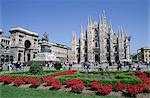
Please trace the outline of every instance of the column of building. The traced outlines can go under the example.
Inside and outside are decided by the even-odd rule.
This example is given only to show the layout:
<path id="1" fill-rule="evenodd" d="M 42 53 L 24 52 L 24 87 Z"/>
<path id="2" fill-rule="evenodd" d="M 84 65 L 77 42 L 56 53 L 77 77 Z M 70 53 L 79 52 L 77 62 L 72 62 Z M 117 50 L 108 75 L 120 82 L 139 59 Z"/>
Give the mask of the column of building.
<path id="1" fill-rule="evenodd" d="M 124 36 L 122 28 L 119 28 L 119 33 L 118 37 L 119 41 L 119 59 L 122 63 L 124 61 L 125 57 L 125 51 L 124 47 L 125 49 L 124 44 Z"/>
<path id="2" fill-rule="evenodd" d="M 77 63 L 77 51 L 78 53 L 77 48 L 77 41 L 76 34 L 74 33 L 72 33 L 72 51 L 71 62 L 74 63 L 72 62 Z"/>
<path id="3" fill-rule="evenodd" d="M 130 56 L 130 36 L 129 38 L 126 34 L 125 37 L 126 38 L 125 41 L 126 51 L 125 56 L 126 54 L 126 60 L 130 62 L 131 61 Z"/>
<path id="4" fill-rule="evenodd" d="M 80 32 L 80 41 L 79 45 L 80 49 L 80 63 L 84 62 L 85 58 L 84 59 L 85 55 L 84 57 L 85 53 L 85 37 L 83 27 L 81 25 Z"/>
<path id="5" fill-rule="evenodd" d="M 115 54 L 114 56 L 115 52 L 115 48 L 114 45 L 115 45 L 114 41 L 115 41 L 114 37 L 114 33 L 112 27 L 112 25 L 111 22 L 108 28 L 110 30 L 108 32 L 110 36 L 110 41 L 109 39 L 110 43 L 110 58 L 111 62 L 115 62 Z"/>
<path id="6" fill-rule="evenodd" d="M 93 42 L 94 38 L 94 30 L 92 28 L 93 25 L 91 17 L 90 16 L 88 20 L 87 31 L 87 49 L 88 61 L 90 62 L 94 62 L 94 53 L 93 49 L 94 45 L 94 40 Z"/>
<path id="7" fill-rule="evenodd" d="M 100 62 L 106 62 L 107 60 L 107 48 L 106 50 L 107 44 L 107 36 L 108 38 L 107 33 L 107 29 L 106 18 L 104 10 L 103 13 L 101 17 L 101 20 L 99 25 L 100 27 L 99 28 L 99 32 L 100 46 Z"/>

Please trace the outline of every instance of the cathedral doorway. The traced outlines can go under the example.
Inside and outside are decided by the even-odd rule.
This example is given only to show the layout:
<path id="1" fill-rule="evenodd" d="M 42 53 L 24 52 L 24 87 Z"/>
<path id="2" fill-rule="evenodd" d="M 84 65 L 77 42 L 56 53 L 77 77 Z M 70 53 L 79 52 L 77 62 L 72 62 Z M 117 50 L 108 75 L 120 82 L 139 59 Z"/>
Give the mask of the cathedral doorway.
<path id="1" fill-rule="evenodd" d="M 96 54 L 95 57 L 95 62 L 99 62 L 100 59 L 98 54 Z"/>

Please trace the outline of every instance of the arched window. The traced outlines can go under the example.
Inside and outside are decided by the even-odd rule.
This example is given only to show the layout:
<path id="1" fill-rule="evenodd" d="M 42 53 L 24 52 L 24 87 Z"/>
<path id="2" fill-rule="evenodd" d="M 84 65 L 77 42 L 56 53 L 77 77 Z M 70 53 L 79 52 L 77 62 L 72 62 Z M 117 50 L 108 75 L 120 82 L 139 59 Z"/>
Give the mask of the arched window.
<path id="1" fill-rule="evenodd" d="M 8 62 L 9 60 L 9 55 L 6 55 L 5 60 L 5 62 Z"/>
<path id="2" fill-rule="evenodd" d="M 14 57 L 12 56 L 10 56 L 10 61 L 13 62 Z"/>
<path id="3" fill-rule="evenodd" d="M 21 61 L 21 53 L 18 53 L 18 61 Z"/>
<path id="4" fill-rule="evenodd" d="M 1 62 L 4 62 L 4 55 L 1 55 Z"/>
<path id="5" fill-rule="evenodd" d="M 98 47 L 98 42 L 95 42 L 95 47 Z"/>
<path id="6" fill-rule="evenodd" d="M 26 49 L 30 48 L 31 44 L 32 43 L 28 40 L 26 40 L 24 44 Z"/>
<path id="7" fill-rule="evenodd" d="M 35 58 L 35 54 L 34 53 L 33 58 Z"/>
<path id="8" fill-rule="evenodd" d="M 98 62 L 99 60 L 99 55 L 97 53 L 95 56 L 95 61 Z"/>

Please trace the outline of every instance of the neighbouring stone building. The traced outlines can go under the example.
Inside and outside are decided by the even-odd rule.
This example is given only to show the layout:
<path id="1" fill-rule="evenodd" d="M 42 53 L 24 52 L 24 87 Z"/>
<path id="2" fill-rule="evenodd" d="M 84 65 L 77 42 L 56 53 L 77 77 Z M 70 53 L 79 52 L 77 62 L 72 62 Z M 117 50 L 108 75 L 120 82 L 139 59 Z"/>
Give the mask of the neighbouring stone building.
<path id="1" fill-rule="evenodd" d="M 3 32 L 4 31 L 0 30 L 0 61 L 2 62 L 6 61 L 7 63 L 10 59 L 10 61 L 13 61 L 13 52 L 11 52 L 10 48 L 11 42 L 11 38 L 9 37 L 3 36 Z"/>
<path id="2" fill-rule="evenodd" d="M 27 62 L 33 60 L 33 58 L 35 58 L 37 53 L 42 52 L 43 47 L 48 46 L 48 47 L 56 56 L 56 57 L 60 59 L 60 61 L 66 62 L 67 60 L 69 63 L 69 56 L 68 54 L 71 49 L 67 46 L 61 44 L 49 42 L 40 40 L 39 37 L 38 33 L 30 31 L 26 29 L 18 27 L 14 28 L 11 28 L 9 32 L 10 32 L 10 36 L 8 37 L 3 36 L 3 32 L 4 31 L 0 30 L 0 62 L 3 63 L 5 62 L 6 63 L 10 61 L 12 62 L 13 61 Z"/>
<path id="3" fill-rule="evenodd" d="M 150 48 L 148 48 L 144 47 L 146 48 L 141 48 L 137 50 L 137 61 L 145 62 L 149 63 L 150 61 Z"/>
<path id="4" fill-rule="evenodd" d="M 49 51 L 53 52 L 58 59 L 62 62 L 69 62 L 70 61 L 69 57 L 69 53 L 71 50 L 72 49 L 68 47 L 68 46 L 57 43 L 52 42 L 48 42 L 44 40 L 45 41 L 40 40 L 42 41 L 39 41 L 39 43 L 41 50 L 40 48 L 41 52 L 46 51 L 50 52 Z"/>
<path id="5" fill-rule="evenodd" d="M 112 62 L 121 62 L 125 61 L 129 62 L 131 61 L 130 52 L 130 37 L 128 36 L 127 35 L 125 31 L 123 31 L 122 27 L 120 27 L 117 35 L 113 30 L 112 25 L 110 22 L 108 25 L 106 18 L 104 10 L 103 13 L 99 21 L 93 21 L 90 16 L 88 19 L 87 28 L 85 31 L 83 28 L 83 26 L 81 26 L 80 31 L 80 35 L 79 40 L 74 32 L 72 35 L 72 43 L 71 58 L 71 62 L 78 63 L 87 62 L 85 61 L 94 62 L 99 62 L 99 63 L 111 61 Z"/>

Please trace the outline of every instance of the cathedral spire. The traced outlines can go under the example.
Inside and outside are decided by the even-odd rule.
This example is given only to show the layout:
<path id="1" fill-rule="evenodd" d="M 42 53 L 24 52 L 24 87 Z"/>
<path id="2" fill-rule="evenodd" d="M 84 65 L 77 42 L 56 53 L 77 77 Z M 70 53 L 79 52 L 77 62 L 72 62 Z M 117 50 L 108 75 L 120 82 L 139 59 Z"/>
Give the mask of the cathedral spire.
<path id="1" fill-rule="evenodd" d="M 80 28 L 80 33 L 84 33 L 84 30 L 82 24 Z"/>
<path id="2" fill-rule="evenodd" d="M 112 31 L 112 24 L 110 20 L 109 26 L 111 29 Z"/>
<path id="3" fill-rule="evenodd" d="M 72 32 L 72 37 L 73 39 L 76 38 L 76 33 L 74 32 Z"/>
<path id="4" fill-rule="evenodd" d="M 92 19 L 90 15 L 88 18 L 88 25 L 91 25 L 92 23 Z"/>
<path id="5" fill-rule="evenodd" d="M 103 10 L 101 18 L 101 22 L 102 24 L 106 24 L 106 19 L 105 10 Z"/>
<path id="6" fill-rule="evenodd" d="M 123 30 L 123 28 L 124 27 L 120 26 L 121 33 L 125 32 Z"/>
<path id="7" fill-rule="evenodd" d="M 104 18 L 106 18 L 105 11 L 104 9 L 102 13 L 102 14 Z"/>
<path id="8" fill-rule="evenodd" d="M 118 37 L 120 37 L 121 33 L 120 26 L 118 26 Z"/>
<path id="9" fill-rule="evenodd" d="M 124 35 L 124 31 L 122 26 L 120 26 L 121 36 L 123 39 Z"/>

